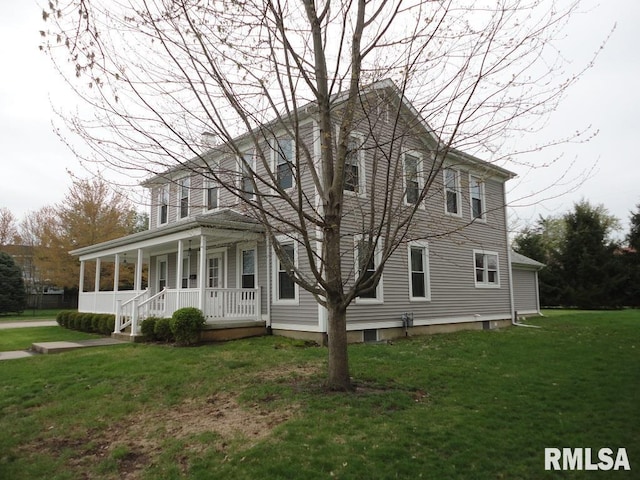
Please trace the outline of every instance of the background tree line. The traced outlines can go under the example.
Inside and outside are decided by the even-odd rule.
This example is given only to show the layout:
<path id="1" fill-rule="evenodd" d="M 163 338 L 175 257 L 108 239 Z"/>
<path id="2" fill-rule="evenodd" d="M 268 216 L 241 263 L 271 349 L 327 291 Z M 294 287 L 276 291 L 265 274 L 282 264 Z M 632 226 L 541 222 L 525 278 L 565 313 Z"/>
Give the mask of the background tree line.
<path id="1" fill-rule="evenodd" d="M 636 207 L 636 213 L 631 212 L 629 232 L 621 242 L 612 235 L 620 230 L 620 222 L 602 205 L 593 206 L 586 199 L 574 204 L 572 211 L 558 216 L 540 217 L 534 225 L 527 227 L 515 237 L 513 244 L 514 250 L 547 265 L 539 274 L 540 300 L 542 306 L 573 306 L 590 309 L 640 305 L 640 203 Z"/>
<path id="2" fill-rule="evenodd" d="M 23 271 L 27 290 L 32 293 L 37 293 L 44 287 L 64 288 L 66 294 L 75 295 L 79 285 L 79 260 L 67 253 L 71 250 L 114 239 L 148 228 L 148 215 L 138 213 L 128 198 L 100 176 L 90 179 L 74 179 L 68 192 L 62 202 L 27 213 L 20 221 L 7 207 L 0 207 L 0 250 L 12 256 Z M 133 270 L 125 265 L 119 275 L 122 288 L 133 283 Z M 113 265 L 105 264 L 102 268 L 102 283 L 113 282 Z M 88 264 L 85 278 L 93 278 L 94 273 Z"/>

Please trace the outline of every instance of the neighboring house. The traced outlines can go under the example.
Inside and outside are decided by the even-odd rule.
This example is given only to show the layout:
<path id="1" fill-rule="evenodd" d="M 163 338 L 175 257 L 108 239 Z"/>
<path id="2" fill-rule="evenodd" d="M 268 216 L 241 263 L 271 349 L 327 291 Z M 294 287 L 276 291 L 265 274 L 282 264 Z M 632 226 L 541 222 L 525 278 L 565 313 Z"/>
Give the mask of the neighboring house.
<path id="1" fill-rule="evenodd" d="M 34 257 L 34 247 L 28 245 L 12 244 L 0 247 L 0 250 L 4 251 L 12 256 L 17 266 L 22 270 L 22 274 L 27 295 L 27 308 L 47 309 L 62 308 L 70 308 L 74 306 L 73 302 L 65 300 L 64 290 L 50 284 L 50 281 L 42 278 L 35 264 Z"/>
<path id="2" fill-rule="evenodd" d="M 517 317 L 528 315 L 541 315 L 539 295 L 538 272 L 544 265 L 544 264 L 511 250 L 511 258 L 514 305 L 515 313 Z"/>
<path id="3" fill-rule="evenodd" d="M 326 341 L 327 313 L 312 296 L 293 282 L 276 257 L 261 225 L 252 218 L 246 206 L 219 184 L 212 183 L 197 171 L 197 158 L 188 170 L 177 168 L 146 180 L 152 201 L 149 230 L 70 252 L 81 261 L 79 311 L 116 313 L 116 332 L 137 332 L 140 320 L 147 316 L 168 316 L 179 307 L 192 306 L 203 309 L 211 338 L 227 339 L 271 331 L 276 334 Z M 349 341 L 366 341 L 459 328 L 493 328 L 515 320 L 513 283 L 520 274 L 512 275 L 507 230 L 505 183 L 513 173 L 453 149 L 434 181 L 430 195 L 420 204 L 415 217 L 413 239 L 390 256 L 377 289 L 356 299 L 347 310 Z M 429 148 L 434 142 L 434 134 L 390 81 L 382 81 L 371 89 L 381 100 L 374 117 L 380 124 L 380 139 L 353 131 L 355 153 L 349 157 L 345 187 L 345 235 L 344 260 L 353 275 L 366 274 L 366 267 L 358 274 L 359 237 L 355 207 L 379 200 L 372 185 L 371 153 L 388 135 L 386 103 L 400 106 L 401 120 L 411 126 L 398 145 L 404 176 L 403 203 L 411 208 L 433 163 Z M 272 124 L 273 138 L 264 148 L 272 150 L 271 170 L 287 189 L 293 173 L 286 167 L 294 149 L 293 140 Z M 118 267 L 113 291 L 100 291 L 100 266 L 106 262 L 135 263 L 136 273 L 133 291 L 118 291 Z M 220 148 L 205 153 L 220 169 L 231 172 L 249 196 L 255 193 L 236 157 Z M 320 132 L 312 108 L 304 108 L 299 111 L 301 138 L 308 139 L 308 148 L 318 158 L 317 138 Z M 294 241 L 278 239 L 300 270 L 310 268 Z M 306 195 L 313 200 L 315 187 L 310 178 L 301 177 Z M 95 279 L 84 279 L 86 262 L 97 262 Z M 142 265 L 148 266 L 149 288 L 142 290 Z M 238 137 L 237 146 L 250 150 L 249 138 Z M 267 174 L 264 164 L 254 166 L 258 176 Z"/>

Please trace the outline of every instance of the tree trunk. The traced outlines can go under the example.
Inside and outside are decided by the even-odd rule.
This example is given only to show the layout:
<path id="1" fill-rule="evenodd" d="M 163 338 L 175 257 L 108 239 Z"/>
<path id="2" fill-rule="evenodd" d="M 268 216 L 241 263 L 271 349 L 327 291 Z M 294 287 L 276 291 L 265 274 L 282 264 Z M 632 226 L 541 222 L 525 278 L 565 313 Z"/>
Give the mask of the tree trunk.
<path id="1" fill-rule="evenodd" d="M 328 360 L 328 389 L 336 391 L 349 391 L 353 389 L 350 379 L 348 363 L 347 335 L 346 326 L 346 309 L 341 304 L 341 302 L 328 299 L 328 347 L 329 351 Z"/>

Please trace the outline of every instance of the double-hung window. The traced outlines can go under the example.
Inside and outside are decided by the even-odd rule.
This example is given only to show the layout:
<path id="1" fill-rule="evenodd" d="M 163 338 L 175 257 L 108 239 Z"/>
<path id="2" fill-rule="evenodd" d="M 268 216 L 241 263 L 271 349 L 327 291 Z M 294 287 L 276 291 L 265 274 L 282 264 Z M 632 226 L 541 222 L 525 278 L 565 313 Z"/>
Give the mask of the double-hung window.
<path id="1" fill-rule="evenodd" d="M 362 148 L 363 139 L 358 135 L 353 134 L 348 137 L 347 149 L 344 168 L 344 190 L 356 193 L 364 193 L 364 179 L 363 158 L 364 152 Z"/>
<path id="2" fill-rule="evenodd" d="M 494 252 L 489 252 L 477 250 L 473 250 L 474 258 L 475 283 L 476 287 L 499 287 L 500 285 L 499 279 L 498 258 L 498 254 Z"/>
<path id="3" fill-rule="evenodd" d="M 249 249 L 241 249 L 241 257 L 240 255 L 241 288 L 256 288 L 256 274 L 257 270 L 256 259 L 256 248 L 251 248 Z"/>
<path id="4" fill-rule="evenodd" d="M 293 188 L 294 143 L 292 139 L 288 138 L 280 138 L 275 143 L 275 159 L 276 177 L 278 186 L 283 189 Z"/>
<path id="5" fill-rule="evenodd" d="M 426 243 L 418 242 L 413 242 L 409 244 L 408 253 L 410 301 L 426 301 L 430 300 L 430 285 L 429 270 L 428 247 Z"/>
<path id="6" fill-rule="evenodd" d="M 485 218 L 484 186 L 484 183 L 477 177 L 471 176 L 469 185 L 470 191 L 471 211 L 472 219 L 484 220 Z"/>
<path id="7" fill-rule="evenodd" d="M 179 218 L 184 218 L 188 217 L 189 213 L 189 203 L 190 181 L 190 177 L 184 177 L 178 181 L 179 208 Z"/>
<path id="8" fill-rule="evenodd" d="M 166 224 L 168 221 L 168 215 L 169 193 L 169 185 L 161 185 L 158 195 L 158 220 L 159 224 Z"/>
<path id="9" fill-rule="evenodd" d="M 297 247 L 295 242 L 289 239 L 284 238 L 280 241 L 280 247 L 284 256 L 284 261 L 279 258 L 274 251 L 274 296 L 277 303 L 284 304 L 297 304 L 298 298 L 298 287 L 288 269 L 297 266 Z"/>
<path id="10" fill-rule="evenodd" d="M 209 185 L 206 191 L 207 199 L 206 197 L 207 205 L 207 210 L 213 210 L 219 208 L 219 189 L 218 185 L 212 182 Z"/>
<path id="11" fill-rule="evenodd" d="M 369 243 L 367 239 L 361 236 L 356 236 L 355 239 L 354 264 L 357 269 L 357 273 L 358 279 L 362 279 L 366 280 L 374 276 L 376 268 L 379 266 L 381 260 L 379 244 L 375 246 Z M 364 293 L 360 294 L 356 299 L 356 303 L 381 303 L 383 300 L 382 277 L 380 278 L 377 286 Z M 374 249 L 372 253 L 370 249 Z"/>
<path id="12" fill-rule="evenodd" d="M 408 153 L 404 153 L 403 156 L 405 188 L 405 195 L 404 200 L 406 205 L 414 205 L 418 202 L 422 188 L 422 173 L 421 175 L 422 163 L 420 157 L 414 154 Z"/>
<path id="13" fill-rule="evenodd" d="M 255 172 L 255 157 L 251 154 L 244 154 L 240 162 L 239 168 L 241 173 L 240 178 L 240 188 L 242 197 L 246 200 L 254 200 L 254 186 L 252 172 Z"/>
<path id="14" fill-rule="evenodd" d="M 459 216 L 461 215 L 460 202 L 460 178 L 459 171 L 451 168 L 444 168 L 445 210 L 448 215 L 449 214 Z"/>

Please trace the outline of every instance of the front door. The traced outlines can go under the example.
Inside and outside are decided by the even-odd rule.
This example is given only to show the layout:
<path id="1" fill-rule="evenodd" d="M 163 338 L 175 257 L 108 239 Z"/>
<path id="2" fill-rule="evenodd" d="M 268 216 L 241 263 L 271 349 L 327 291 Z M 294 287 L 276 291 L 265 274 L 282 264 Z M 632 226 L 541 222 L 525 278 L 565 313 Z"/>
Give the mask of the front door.
<path id="1" fill-rule="evenodd" d="M 222 291 L 214 290 L 224 288 L 224 276 L 223 253 L 217 253 L 208 256 L 207 263 L 207 285 L 208 289 L 207 302 L 207 316 L 210 316 L 214 318 L 222 318 L 224 315 L 224 295 Z"/>

